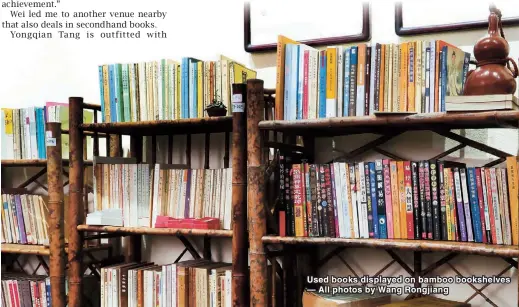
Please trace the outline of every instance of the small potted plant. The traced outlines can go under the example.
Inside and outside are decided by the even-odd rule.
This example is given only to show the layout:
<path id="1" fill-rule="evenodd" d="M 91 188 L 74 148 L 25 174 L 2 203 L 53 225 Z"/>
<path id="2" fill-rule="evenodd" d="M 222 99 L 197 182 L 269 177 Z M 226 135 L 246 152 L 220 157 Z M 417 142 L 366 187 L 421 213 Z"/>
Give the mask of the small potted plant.
<path id="1" fill-rule="evenodd" d="M 210 117 L 212 117 L 225 116 L 227 113 L 227 109 L 225 105 L 220 101 L 218 101 L 215 99 L 214 99 L 211 104 L 208 105 L 205 109 L 205 110 Z"/>

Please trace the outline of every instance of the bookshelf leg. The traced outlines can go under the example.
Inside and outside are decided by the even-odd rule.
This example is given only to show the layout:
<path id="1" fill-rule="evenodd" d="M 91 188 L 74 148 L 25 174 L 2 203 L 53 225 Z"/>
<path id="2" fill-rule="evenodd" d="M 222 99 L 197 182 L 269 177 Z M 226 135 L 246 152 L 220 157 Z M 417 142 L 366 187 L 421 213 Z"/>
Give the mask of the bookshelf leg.
<path id="1" fill-rule="evenodd" d="M 267 279 L 268 281 L 266 254 L 262 239 L 266 234 L 266 226 L 265 193 L 264 183 L 265 179 L 265 171 L 262 159 L 261 132 L 259 130 L 259 123 L 264 117 L 264 99 L 263 80 L 252 79 L 247 81 L 247 141 L 248 157 L 247 177 L 248 191 L 247 195 L 248 205 L 248 224 L 250 244 L 249 250 L 250 268 L 250 306 L 267 306 L 268 302 Z"/>
<path id="2" fill-rule="evenodd" d="M 83 171 L 83 139 L 81 130 L 79 128 L 83 121 L 83 99 L 73 97 L 69 99 L 69 140 L 70 144 L 69 187 L 69 202 L 68 215 L 69 219 L 67 224 L 69 237 L 68 252 L 68 282 L 69 286 L 68 299 L 68 307 L 77 307 L 81 306 L 82 290 L 82 275 L 83 271 L 82 266 L 82 234 L 76 230 L 79 223 L 84 222 L 83 197 L 83 188 L 84 184 L 82 175 Z M 60 306 L 53 304 L 51 306 Z"/>
<path id="3" fill-rule="evenodd" d="M 47 162 L 48 176 L 47 176 L 49 191 L 49 229 L 50 255 L 49 259 L 50 265 L 49 272 L 51 287 L 52 306 L 65 307 L 65 253 L 64 230 L 64 208 L 63 203 L 64 197 L 63 193 L 61 143 L 61 123 L 47 123 L 46 128 Z"/>
<path id="4" fill-rule="evenodd" d="M 212 256 L 211 253 L 211 238 L 207 236 L 205 236 L 203 240 L 203 246 L 204 244 L 203 251 L 203 258 L 210 261 Z"/>

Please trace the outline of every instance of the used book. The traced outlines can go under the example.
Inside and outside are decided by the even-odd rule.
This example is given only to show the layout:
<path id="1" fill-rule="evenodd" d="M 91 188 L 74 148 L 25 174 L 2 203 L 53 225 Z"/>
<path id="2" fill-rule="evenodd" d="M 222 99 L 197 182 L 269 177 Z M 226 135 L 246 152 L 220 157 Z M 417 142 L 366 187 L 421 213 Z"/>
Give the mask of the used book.
<path id="1" fill-rule="evenodd" d="M 519 110 L 519 105 L 517 97 L 511 94 L 501 94 L 497 95 L 489 95 L 467 96 L 448 96 L 446 99 L 446 111 L 479 111 L 502 110 Z"/>
<path id="2" fill-rule="evenodd" d="M 385 294 L 377 294 L 373 295 L 369 294 L 339 294 L 335 295 L 327 294 L 320 294 L 313 292 L 309 292 L 305 291 L 303 294 L 303 307 L 374 307 L 391 302 L 391 295 Z"/>

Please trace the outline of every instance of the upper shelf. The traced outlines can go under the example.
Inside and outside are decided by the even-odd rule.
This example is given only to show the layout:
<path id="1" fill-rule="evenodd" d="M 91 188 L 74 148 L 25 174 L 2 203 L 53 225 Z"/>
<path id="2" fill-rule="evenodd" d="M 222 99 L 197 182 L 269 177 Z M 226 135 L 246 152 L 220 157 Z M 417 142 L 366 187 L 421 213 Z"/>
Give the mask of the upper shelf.
<path id="1" fill-rule="evenodd" d="M 519 128 L 519 111 L 488 111 L 486 112 L 454 113 L 425 113 L 410 115 L 399 115 L 395 114 L 364 116 L 327 118 L 317 119 L 288 121 L 282 120 L 262 121 L 258 124 L 260 129 L 284 132 L 295 135 L 334 136 L 350 134 L 367 133 L 387 133 L 389 128 L 391 131 L 426 130 L 476 129 L 489 128 Z"/>
<path id="2" fill-rule="evenodd" d="M 47 164 L 47 160 L 45 159 L 10 159 L 8 160 L 1 160 L 0 162 L 1 166 L 6 167 L 19 167 L 40 166 L 46 166 Z M 62 159 L 63 165 L 68 166 L 70 161 L 67 159 Z M 84 161 L 84 165 L 88 165 L 86 166 L 92 165 L 92 161 L 91 160 L 89 161 Z"/>
<path id="3" fill-rule="evenodd" d="M 101 232 L 122 234 L 141 234 L 154 235 L 177 236 L 182 235 L 197 236 L 220 237 L 232 237 L 232 230 L 215 230 L 193 229 L 162 228 L 134 227 L 105 226 L 83 225 L 78 225 L 77 229 L 80 231 L 93 232 Z"/>
<path id="4" fill-rule="evenodd" d="M 223 132 L 232 132 L 232 116 L 224 116 L 222 117 L 209 117 L 188 119 L 168 120 L 147 121 L 133 122 L 107 123 L 97 123 L 83 124 L 79 127 L 84 131 L 99 132 L 128 135 L 161 135 L 184 134 L 216 133 Z"/>
<path id="5" fill-rule="evenodd" d="M 0 249 L 2 253 L 20 254 L 26 254 L 46 256 L 50 255 L 50 250 L 49 246 L 39 245 L 15 244 L 3 243 L 0 245 Z M 90 247 L 83 249 L 90 252 L 102 250 L 107 250 L 113 248 L 109 245 L 99 245 L 101 246 Z M 68 252 L 68 247 L 65 247 L 65 252 Z"/>

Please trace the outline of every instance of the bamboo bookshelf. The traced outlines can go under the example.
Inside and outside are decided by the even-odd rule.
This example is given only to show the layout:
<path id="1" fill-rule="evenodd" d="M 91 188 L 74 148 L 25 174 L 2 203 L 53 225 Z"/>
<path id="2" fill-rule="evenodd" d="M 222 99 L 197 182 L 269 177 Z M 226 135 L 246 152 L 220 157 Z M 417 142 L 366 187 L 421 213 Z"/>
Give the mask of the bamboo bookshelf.
<path id="1" fill-rule="evenodd" d="M 69 246 L 69 298 L 68 307 L 81 307 L 80 297 L 81 289 L 81 251 L 87 238 L 113 238 L 124 237 L 126 247 L 123 252 L 125 261 L 140 261 L 142 236 L 149 235 L 176 236 L 185 247 L 175 262 L 179 261 L 187 251 L 195 259 L 203 258 L 211 260 L 211 239 L 215 237 L 232 238 L 232 298 L 233 306 L 245 306 L 249 304 L 247 247 L 246 164 L 246 150 L 247 132 L 245 112 L 235 112 L 230 116 L 189 119 L 115 123 L 100 123 L 86 124 L 82 123 L 82 113 L 85 106 L 82 98 L 72 96 L 69 100 L 70 169 L 70 197 L 69 220 Z M 130 135 L 130 156 L 135 157 L 138 162 L 143 162 L 143 136 L 150 136 L 152 152 L 145 162 L 153 164 L 157 161 L 156 152 L 157 136 L 168 135 L 168 163 L 172 163 L 173 135 L 186 135 L 187 144 L 185 153 L 187 166 L 191 167 L 191 135 L 201 134 L 205 135 L 204 168 L 210 168 L 210 139 L 212 133 L 225 133 L 225 151 L 223 162 L 225 168 L 232 166 L 232 215 L 233 223 L 232 230 L 156 229 L 158 228 L 133 227 L 95 226 L 83 224 L 85 216 L 81 210 L 85 198 L 81 189 L 77 188 L 83 185 L 83 138 L 86 134 L 94 136 L 94 156 L 99 155 L 96 145 L 96 136 L 105 134 L 110 157 L 121 156 L 121 135 Z M 199 254 L 187 237 L 203 237 L 203 254 Z M 233 84 L 233 94 L 242 93 L 244 103 L 248 103 L 246 86 L 242 84 Z M 273 102 L 273 91 L 267 91 L 262 99 Z M 263 118 L 269 118 L 270 113 L 266 112 Z M 231 149 L 233 160 L 229 161 Z M 232 145 L 228 145 L 232 134 Z"/>
<path id="2" fill-rule="evenodd" d="M 519 128 L 519 111 L 500 111 L 469 113 L 439 113 L 408 115 L 370 116 L 334 118 L 290 121 L 278 120 L 262 120 L 262 111 L 265 107 L 262 97 L 263 85 L 260 81 L 248 82 L 249 98 L 247 109 L 248 149 L 248 193 L 250 244 L 249 254 L 250 260 L 251 306 L 265 306 L 276 303 L 276 296 L 268 297 L 267 290 L 268 278 L 281 280 L 283 291 L 282 306 L 301 306 L 301 296 L 304 289 L 304 279 L 300 270 L 295 269 L 300 265 L 297 255 L 303 254 L 307 255 L 311 265 L 305 263 L 312 274 L 316 274 L 318 269 L 346 248 L 355 247 L 372 248 L 386 250 L 393 260 L 376 274 L 379 275 L 393 263 L 397 263 L 413 277 L 422 277 L 443 265 L 449 265 L 456 273 L 461 274 L 448 262 L 455 257 L 465 254 L 498 257 L 508 263 L 508 267 L 499 274 L 500 276 L 513 267 L 518 268 L 519 246 L 491 245 L 476 243 L 416 240 L 372 239 L 361 239 L 298 237 L 282 237 L 277 235 L 277 229 L 270 224 L 275 210 L 267 199 L 276 199 L 276 195 L 270 195 L 263 173 L 272 168 L 276 161 L 266 161 L 263 154 L 264 147 L 278 149 L 286 155 L 303 155 L 309 163 L 313 163 L 315 138 L 366 133 L 378 134 L 379 138 L 348 153 L 344 153 L 344 159 L 350 159 L 371 150 L 393 159 L 404 160 L 378 146 L 407 131 L 418 130 L 431 131 L 460 143 L 453 148 L 431 159 L 440 159 L 458 150 L 468 146 L 496 156 L 496 160 L 484 165 L 488 167 L 502 163 L 509 154 L 452 132 L 453 129 Z M 446 256 L 425 268 L 422 267 L 422 256 L 423 252 L 447 252 Z M 414 258 L 413 265 L 409 266 L 395 253 L 399 250 L 412 251 Z M 335 247 L 332 251 L 322 258 L 318 258 L 317 247 L 323 245 Z M 267 275 L 267 264 L 268 260 L 276 268 L 272 276 Z M 482 292 L 482 288 L 473 287 L 475 292 L 473 296 L 482 295 L 487 301 L 491 302 Z M 296 137 L 302 137 L 304 146 L 294 143 Z M 283 265 L 277 264 L 280 257 Z M 420 283 L 415 283 L 414 287 L 420 287 Z"/>

